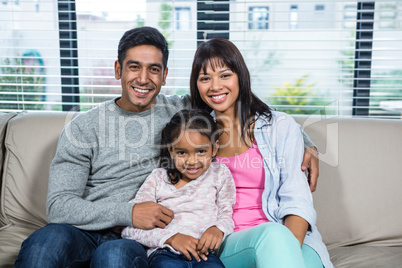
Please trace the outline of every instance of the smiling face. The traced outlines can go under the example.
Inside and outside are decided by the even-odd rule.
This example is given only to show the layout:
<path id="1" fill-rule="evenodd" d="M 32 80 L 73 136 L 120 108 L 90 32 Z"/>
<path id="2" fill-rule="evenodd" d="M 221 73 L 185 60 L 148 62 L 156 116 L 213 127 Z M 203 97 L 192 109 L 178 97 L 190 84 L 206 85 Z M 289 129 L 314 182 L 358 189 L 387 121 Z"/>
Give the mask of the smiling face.
<path id="1" fill-rule="evenodd" d="M 178 171 L 184 176 L 180 179 L 186 181 L 184 182 L 189 182 L 196 179 L 204 173 L 209 168 L 212 161 L 212 157 L 216 155 L 218 148 L 217 143 L 213 148 L 211 142 L 207 136 L 201 134 L 196 130 L 186 130 L 181 132 L 181 134 L 178 138 L 176 143 L 169 148 L 170 153 L 173 160 Z"/>
<path id="2" fill-rule="evenodd" d="M 235 115 L 235 107 L 239 94 L 239 80 L 238 75 L 225 65 L 219 64 L 215 64 L 213 69 L 210 63 L 207 66 L 205 71 L 201 68 L 197 81 L 197 86 L 201 99 L 218 114 L 225 114 L 231 116 Z"/>
<path id="3" fill-rule="evenodd" d="M 156 104 L 156 97 L 159 93 L 162 86 L 165 85 L 168 69 L 163 67 L 163 56 L 161 51 L 154 46 L 148 45 L 140 45 L 128 49 L 122 67 L 118 61 L 115 62 L 115 79 L 121 79 L 122 92 L 122 96 L 117 102 L 118 106 L 125 110 L 135 112 L 140 112 L 151 109 Z"/>

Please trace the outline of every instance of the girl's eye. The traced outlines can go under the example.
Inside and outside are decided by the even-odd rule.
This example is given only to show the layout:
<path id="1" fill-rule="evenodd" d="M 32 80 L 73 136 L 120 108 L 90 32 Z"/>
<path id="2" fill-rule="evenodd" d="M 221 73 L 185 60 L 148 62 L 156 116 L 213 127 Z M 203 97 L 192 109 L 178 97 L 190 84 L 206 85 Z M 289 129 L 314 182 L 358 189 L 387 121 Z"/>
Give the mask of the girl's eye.
<path id="1" fill-rule="evenodd" d="M 199 80 L 202 82 L 208 81 L 209 79 L 209 77 L 201 77 Z"/>
<path id="2" fill-rule="evenodd" d="M 227 78 L 231 76 L 231 74 L 222 74 L 222 78 Z"/>
<path id="3" fill-rule="evenodd" d="M 205 154 L 206 152 L 206 150 L 199 150 L 198 153 L 201 154 Z"/>
<path id="4" fill-rule="evenodd" d="M 180 156 L 185 155 L 185 152 L 183 151 L 177 151 L 176 154 Z"/>

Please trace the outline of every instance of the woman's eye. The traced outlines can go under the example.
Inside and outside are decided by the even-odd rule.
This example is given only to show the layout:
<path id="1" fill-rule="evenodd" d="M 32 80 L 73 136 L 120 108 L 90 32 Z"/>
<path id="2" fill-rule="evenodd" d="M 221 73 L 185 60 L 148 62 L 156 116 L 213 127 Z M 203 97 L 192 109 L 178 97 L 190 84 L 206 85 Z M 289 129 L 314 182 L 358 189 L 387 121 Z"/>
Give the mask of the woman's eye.
<path id="1" fill-rule="evenodd" d="M 209 77 L 201 77 L 199 80 L 202 82 L 208 81 L 209 79 Z"/>

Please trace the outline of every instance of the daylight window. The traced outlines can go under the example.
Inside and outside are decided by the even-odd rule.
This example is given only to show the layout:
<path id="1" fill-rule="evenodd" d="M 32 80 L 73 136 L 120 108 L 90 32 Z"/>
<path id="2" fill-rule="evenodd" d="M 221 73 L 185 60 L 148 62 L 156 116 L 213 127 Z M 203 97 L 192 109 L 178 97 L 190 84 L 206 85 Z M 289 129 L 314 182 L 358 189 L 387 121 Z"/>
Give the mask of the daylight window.
<path id="1" fill-rule="evenodd" d="M 344 8 L 344 28 L 352 28 L 356 26 L 356 6 L 354 5 L 345 5 Z"/>
<path id="2" fill-rule="evenodd" d="M 249 29 L 268 29 L 268 20 L 269 16 L 268 14 L 269 8 L 267 7 L 249 7 Z"/>
<path id="3" fill-rule="evenodd" d="M 176 28 L 178 30 L 190 30 L 191 28 L 191 17 L 190 8 L 188 7 L 176 7 L 175 10 Z"/>
<path id="4" fill-rule="evenodd" d="M 379 24 L 379 28 L 384 29 L 390 29 L 395 28 L 395 20 L 397 16 L 396 14 L 396 10 L 397 10 L 396 6 L 390 5 L 380 5 L 379 8 L 379 16 L 380 20 Z"/>
<path id="5" fill-rule="evenodd" d="M 316 6 L 315 4 L 315 11 L 324 11 L 325 7 L 325 6 L 321 4 L 317 4 Z"/>
<path id="6" fill-rule="evenodd" d="M 296 5 L 291 5 L 290 9 L 289 22 L 289 28 L 292 29 L 296 29 L 298 25 L 298 6 Z"/>

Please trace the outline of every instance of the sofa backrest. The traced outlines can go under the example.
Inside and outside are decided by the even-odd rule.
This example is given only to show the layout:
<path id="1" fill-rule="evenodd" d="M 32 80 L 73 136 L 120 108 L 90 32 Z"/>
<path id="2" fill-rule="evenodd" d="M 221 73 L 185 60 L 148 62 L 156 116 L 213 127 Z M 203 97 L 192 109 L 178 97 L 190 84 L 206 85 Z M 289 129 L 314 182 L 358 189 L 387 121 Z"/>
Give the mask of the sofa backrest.
<path id="1" fill-rule="evenodd" d="M 65 124 L 69 122 L 73 115 L 72 113 L 54 112 L 23 112 L 11 119 L 8 124 L 5 140 L 5 155 L 3 175 L 3 182 L 1 194 L 1 206 L 0 210 L 1 216 L 6 224 L 11 224 L 31 228 L 38 228 L 46 224 L 45 206 L 47 193 L 48 175 L 50 164 L 55 154 L 56 149 L 59 136 Z"/>
<path id="2" fill-rule="evenodd" d="M 402 246 L 402 211 L 399 207 L 402 203 L 402 120 L 382 120 L 375 119 L 335 118 L 295 116 L 296 121 L 300 123 L 318 147 L 320 152 L 320 173 L 317 190 L 313 195 L 315 207 L 318 215 L 317 225 L 328 248 L 344 245 L 364 244 L 394 246 Z"/>
<path id="3" fill-rule="evenodd" d="M 16 113 L 0 113 L 0 190 L 1 188 L 2 180 L 3 162 L 4 164 L 5 150 L 4 141 L 8 123 L 8 121 L 16 115 Z M 3 219 L 1 212 L 0 215 L 0 227 L 6 225 L 6 221 L 4 217 Z M 0 199 L 0 208 L 1 206 L 1 197 Z"/>
<path id="4" fill-rule="evenodd" d="M 370 244 L 402 246 L 402 214 L 398 207 L 402 202 L 402 120 L 348 119 L 294 116 L 318 147 L 320 152 L 320 173 L 317 190 L 313 195 L 316 210 L 318 214 L 317 225 L 325 242 L 329 248 L 341 245 Z M 5 154 L 2 190 L 0 200 L 0 218 L 7 223 L 33 229 L 46 225 L 45 209 L 49 167 L 56 150 L 58 138 L 63 128 L 72 118 L 71 113 L 31 112 L 20 114 L 10 120 L 5 137 Z"/>

